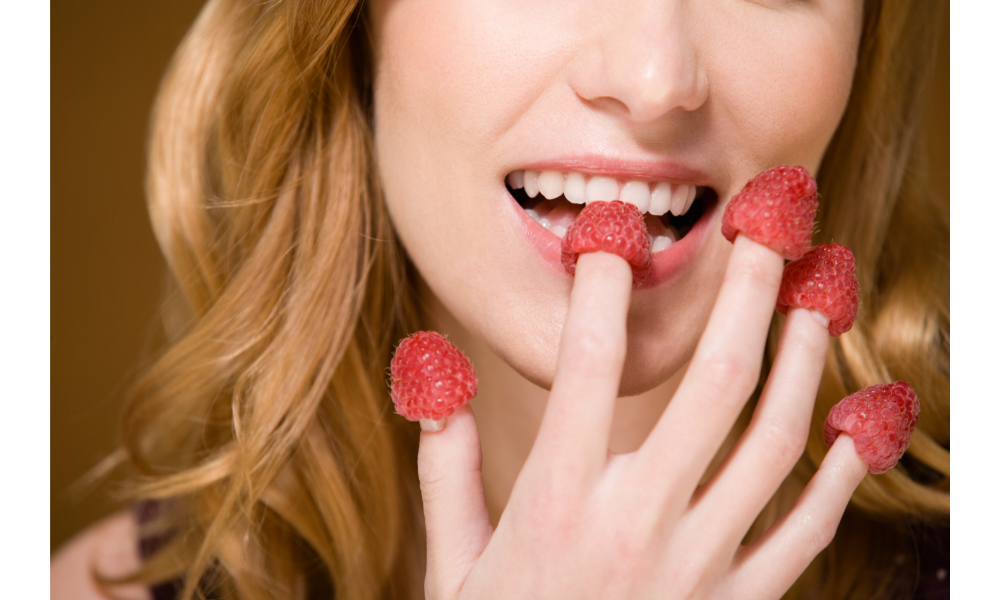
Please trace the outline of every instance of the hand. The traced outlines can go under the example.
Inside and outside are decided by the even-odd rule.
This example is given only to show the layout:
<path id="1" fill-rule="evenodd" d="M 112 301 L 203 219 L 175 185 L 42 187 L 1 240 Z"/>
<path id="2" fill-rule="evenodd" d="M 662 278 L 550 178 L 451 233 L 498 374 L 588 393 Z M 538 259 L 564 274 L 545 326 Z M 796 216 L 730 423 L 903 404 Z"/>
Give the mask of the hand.
<path id="1" fill-rule="evenodd" d="M 554 381 L 537 440 L 518 478 L 496 531 L 491 530 L 481 481 L 481 454 L 475 421 L 468 406 L 453 414 L 443 432 L 422 432 L 418 462 L 428 538 L 426 593 L 428 600 L 467 598 L 779 598 L 832 538 L 849 499 L 869 468 L 856 455 L 850 438 L 842 434 L 792 509 L 755 543 L 744 547 L 740 541 L 802 453 L 828 345 L 828 329 L 809 310 L 793 309 L 788 314 L 776 358 L 751 423 L 725 461 L 704 485 L 698 484 L 755 387 L 783 268 L 782 256 L 740 234 L 735 242 L 719 297 L 682 383 L 643 446 L 634 453 L 615 455 L 608 452 L 610 428 L 626 352 L 626 318 L 631 292 L 631 271 L 625 260 L 605 252 L 580 256 Z"/>

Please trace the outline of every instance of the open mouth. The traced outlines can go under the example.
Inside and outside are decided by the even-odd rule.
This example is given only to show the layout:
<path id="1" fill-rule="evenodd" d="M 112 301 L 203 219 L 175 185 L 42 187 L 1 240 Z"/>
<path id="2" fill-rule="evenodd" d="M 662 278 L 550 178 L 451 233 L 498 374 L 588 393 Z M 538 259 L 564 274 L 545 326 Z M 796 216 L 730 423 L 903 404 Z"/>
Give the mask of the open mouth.
<path id="1" fill-rule="evenodd" d="M 717 200 L 716 192 L 708 187 L 658 181 L 624 181 L 609 177 L 570 172 L 521 170 L 509 173 L 506 178 L 507 190 L 526 213 L 551 233 L 561 238 L 588 202 L 618 200 L 635 205 L 643 214 L 650 238 L 651 252 L 656 253 L 665 250 L 688 234 L 701 217 Z"/>

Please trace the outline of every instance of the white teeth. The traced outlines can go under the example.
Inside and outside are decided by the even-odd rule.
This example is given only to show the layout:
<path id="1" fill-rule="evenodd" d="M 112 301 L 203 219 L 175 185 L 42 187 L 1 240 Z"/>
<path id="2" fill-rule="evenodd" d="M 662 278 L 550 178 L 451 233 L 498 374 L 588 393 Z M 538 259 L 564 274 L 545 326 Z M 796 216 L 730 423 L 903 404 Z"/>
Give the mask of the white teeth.
<path id="1" fill-rule="evenodd" d="M 551 211 L 544 211 L 544 214 L 540 214 L 539 211 L 534 208 L 529 208 L 524 210 L 528 215 L 543 227 L 551 232 L 561 239 L 565 236 L 567 230 L 564 225 L 554 225 L 548 216 Z"/>
<path id="2" fill-rule="evenodd" d="M 669 210 L 671 202 L 672 188 L 671 184 L 664 182 L 658 182 L 651 192 L 649 212 L 654 215 L 663 215 Z"/>
<path id="3" fill-rule="evenodd" d="M 533 199 L 538 193 L 538 172 L 525 170 L 524 173 L 524 187 L 526 194 Z"/>
<path id="4" fill-rule="evenodd" d="M 623 202 L 633 204 L 643 213 L 648 212 L 650 205 L 650 192 L 648 183 L 639 181 L 630 181 L 625 184 L 620 193 L 620 200 Z"/>
<path id="5" fill-rule="evenodd" d="M 684 204 L 685 204 L 690 186 L 682 185 L 675 185 L 673 187 L 670 204 L 670 212 L 676 216 L 683 214 Z"/>
<path id="6" fill-rule="evenodd" d="M 681 214 L 685 214 L 690 208 L 696 196 L 697 190 L 696 186 L 688 186 L 689 189 L 686 201 L 683 209 Z"/>
<path id="7" fill-rule="evenodd" d="M 672 240 L 665 236 L 657 236 L 653 241 L 651 245 L 651 252 L 654 253 L 664 250 L 672 245 Z"/>
<path id="8" fill-rule="evenodd" d="M 507 184 L 513 189 L 520 189 L 524 187 L 524 171 L 512 171 L 507 177 Z"/>
<path id="9" fill-rule="evenodd" d="M 619 199 L 619 188 L 618 183 L 614 178 L 595 176 L 588 183 L 586 187 L 585 200 L 588 203 L 596 201 L 610 201 Z"/>
<path id="10" fill-rule="evenodd" d="M 547 199 L 551 200 L 563 195 L 564 183 L 564 178 L 562 173 L 554 171 L 542 171 L 537 178 L 537 186 L 540 193 Z"/>
<path id="11" fill-rule="evenodd" d="M 674 189 L 671 200 L 671 205 L 670 212 L 676 216 L 680 216 L 687 213 L 695 197 L 697 189 L 695 186 L 685 185 L 677 185 Z"/>
<path id="12" fill-rule="evenodd" d="M 574 204 L 618 200 L 635 205 L 641 212 L 661 216 L 669 212 L 675 216 L 687 214 L 696 198 L 700 198 L 705 188 L 699 188 L 693 185 L 662 182 L 629 181 L 621 182 L 611 177 L 597 176 L 588 177 L 578 172 L 538 171 L 525 170 L 509 172 L 505 182 L 512 189 L 523 189 L 528 197 L 534 198 L 540 193 L 545 199 L 552 200 L 561 197 Z"/>
<path id="13" fill-rule="evenodd" d="M 576 204 L 583 204 L 585 201 L 586 181 L 583 175 L 579 173 L 569 173 L 565 179 L 564 188 L 564 195 L 569 202 Z"/>
<path id="14" fill-rule="evenodd" d="M 664 234 L 656 237 L 651 242 L 651 253 L 655 253 L 667 249 L 678 240 L 679 236 L 675 228 L 671 226 L 667 226 Z"/>

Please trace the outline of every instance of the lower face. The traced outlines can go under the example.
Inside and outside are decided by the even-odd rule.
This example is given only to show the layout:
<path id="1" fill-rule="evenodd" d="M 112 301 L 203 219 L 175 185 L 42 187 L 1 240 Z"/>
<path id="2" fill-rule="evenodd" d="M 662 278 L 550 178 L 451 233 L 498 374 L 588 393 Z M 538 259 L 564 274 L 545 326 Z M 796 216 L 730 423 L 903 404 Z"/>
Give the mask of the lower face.
<path id="1" fill-rule="evenodd" d="M 647 391 L 676 374 L 691 357 L 717 295 L 731 247 L 719 232 L 724 204 L 756 173 L 778 164 L 802 164 L 814 173 L 847 105 L 861 26 L 862 1 L 835 0 L 750 2 L 741 0 L 614 2 L 591 0 L 549 2 L 440 0 L 433 3 L 397 0 L 372 3 L 371 14 L 376 49 L 375 142 L 385 199 L 396 230 L 435 302 L 444 308 L 461 337 L 471 335 L 529 381 L 546 388 L 551 384 L 572 281 L 559 262 L 559 238 L 587 201 L 615 199 L 632 202 L 644 210 L 654 248 L 652 273 L 632 297 L 628 320 L 628 352 L 622 384 L 623 396 Z"/>

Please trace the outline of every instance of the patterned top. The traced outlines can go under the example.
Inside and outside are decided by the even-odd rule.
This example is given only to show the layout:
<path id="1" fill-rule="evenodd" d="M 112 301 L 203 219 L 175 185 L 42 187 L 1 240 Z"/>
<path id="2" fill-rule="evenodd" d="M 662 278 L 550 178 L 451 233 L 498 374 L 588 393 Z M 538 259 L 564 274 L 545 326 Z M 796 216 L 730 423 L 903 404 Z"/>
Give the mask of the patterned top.
<path id="1" fill-rule="evenodd" d="M 912 600 L 949 600 L 950 574 L 950 525 L 941 528 L 925 529 L 917 535 L 920 546 L 921 580 Z M 183 591 L 183 579 L 177 579 L 151 586 L 150 590 L 153 600 L 174 600 Z M 140 556 L 144 561 L 167 543 L 174 532 L 169 532 L 163 535 L 140 538 L 138 542 Z M 140 525 L 150 522 L 159 516 L 162 504 L 156 501 L 145 501 L 136 505 L 134 509 L 136 520 Z"/>

